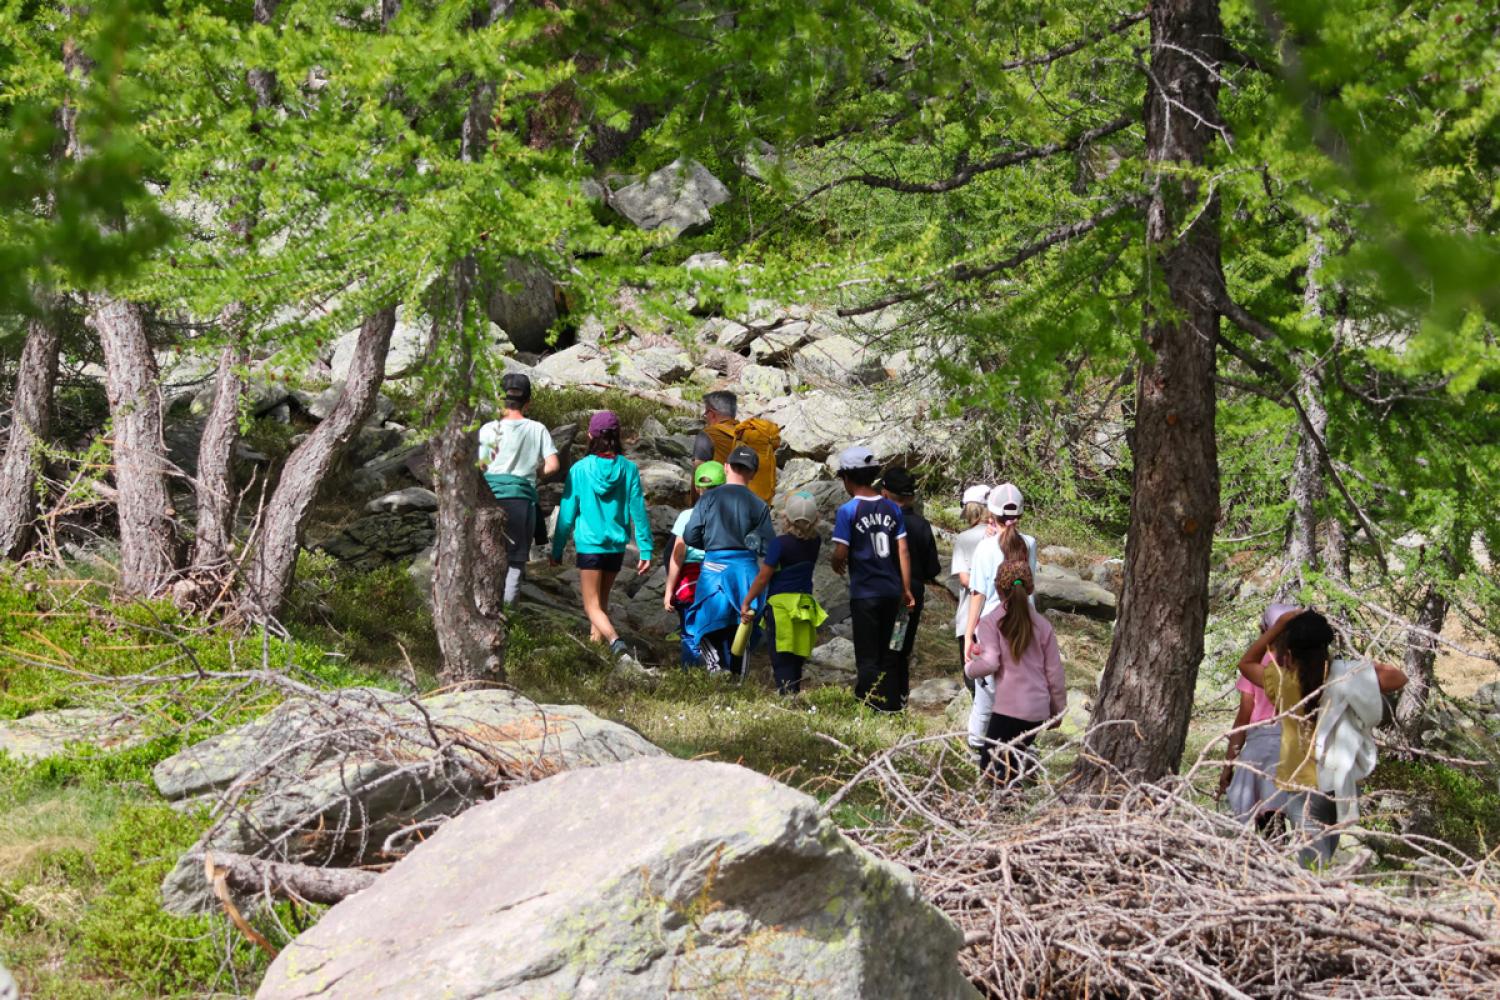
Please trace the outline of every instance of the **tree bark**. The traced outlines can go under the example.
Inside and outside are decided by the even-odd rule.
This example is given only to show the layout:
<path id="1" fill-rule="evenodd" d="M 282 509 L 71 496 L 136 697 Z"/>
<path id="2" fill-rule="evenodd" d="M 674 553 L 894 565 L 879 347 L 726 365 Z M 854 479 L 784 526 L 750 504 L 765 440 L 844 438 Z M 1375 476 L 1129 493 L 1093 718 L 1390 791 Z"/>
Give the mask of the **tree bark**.
<path id="1" fill-rule="evenodd" d="M 28 321 L 26 337 L 20 359 L 6 449 L 0 465 L 0 558 L 17 561 L 29 550 L 34 540 L 34 523 L 37 512 L 36 480 L 41 468 L 40 451 L 49 434 L 61 338 L 59 326 L 53 313 L 54 303 L 48 303 L 48 307 Z"/>
<path id="2" fill-rule="evenodd" d="M 376 310 L 361 326 L 349 372 L 339 397 L 327 418 L 291 453 L 283 467 L 277 486 L 262 512 L 251 556 L 239 586 L 241 610 L 253 620 L 267 620 L 279 613 L 292 580 L 306 522 L 323 481 L 373 411 L 384 374 L 384 365 L 396 319 L 395 305 Z"/>
<path id="3" fill-rule="evenodd" d="M 244 348 L 233 342 L 222 347 L 214 382 L 214 400 L 203 429 L 198 451 L 196 486 L 196 534 L 190 574 L 198 578 L 219 578 L 229 569 L 235 510 L 235 487 L 233 477 L 233 455 L 239 435 L 238 413 L 243 381 L 239 373 L 247 358 Z"/>
<path id="4" fill-rule="evenodd" d="M 146 336 L 143 306 L 105 294 L 94 297 L 86 321 L 99 338 L 105 359 L 106 391 L 111 415 L 114 467 L 121 552 L 121 587 L 126 594 L 152 597 L 169 582 L 176 565 L 176 543 L 167 478 L 167 459 L 162 427 L 162 402 L 156 360 Z"/>
<path id="5" fill-rule="evenodd" d="M 367 888 L 378 879 L 379 873 L 360 869 L 319 867 L 302 864 L 272 861 L 241 854 L 212 852 L 208 862 L 211 867 L 225 876 L 228 887 L 241 896 L 259 895 L 268 891 L 272 896 L 280 898 L 298 898 L 307 902 L 332 905 Z"/>
<path id="6" fill-rule="evenodd" d="M 244 387 L 240 372 L 249 357 L 243 345 L 242 307 L 235 303 L 222 311 L 221 324 L 230 341 L 221 351 L 214 383 L 214 402 L 203 429 L 197 458 L 196 505 L 196 536 L 190 575 L 198 580 L 219 580 L 228 571 L 236 510 L 233 459 L 239 436 L 239 401 Z M 273 70 L 252 67 L 245 75 L 257 113 L 272 107 L 275 101 L 276 76 Z M 280 0 L 255 0 L 252 13 L 255 23 L 268 26 L 274 18 Z M 245 217 L 234 224 L 231 231 L 243 243 L 248 243 L 258 214 L 252 203 Z M 250 171 L 258 173 L 265 162 L 258 158 L 249 163 Z M 256 122 L 251 131 L 260 129 Z"/>
<path id="7" fill-rule="evenodd" d="M 1408 680 L 1397 702 L 1395 714 L 1397 724 L 1410 742 L 1419 744 L 1427 704 L 1436 683 L 1434 669 L 1438 642 L 1425 633 L 1440 634 L 1448 611 L 1448 601 L 1435 584 L 1429 584 L 1422 597 L 1412 629 L 1408 633 L 1403 665 Z"/>
<path id="8" fill-rule="evenodd" d="M 1327 495 L 1327 485 L 1317 444 L 1307 429 L 1298 422 L 1298 434 L 1291 481 L 1291 498 L 1293 502 L 1293 524 L 1287 555 L 1288 567 L 1296 572 L 1299 582 L 1305 578 L 1304 570 L 1320 568 L 1319 521 Z M 1327 251 L 1313 221 L 1309 220 L 1307 227 L 1311 248 L 1304 287 L 1303 316 L 1313 319 L 1323 319 L 1319 274 Z M 1315 370 L 1303 370 L 1295 392 L 1313 430 L 1320 439 L 1327 440 L 1328 416 Z"/>
<path id="9" fill-rule="evenodd" d="M 451 359 L 447 412 L 432 445 L 434 488 L 438 501 L 433 590 L 434 625 L 442 659 L 440 677 L 444 683 L 503 681 L 506 630 L 503 609 L 505 519 L 502 511 L 492 506 L 477 510 L 478 482 L 476 437 L 469 429 L 475 420 L 474 385 L 477 367 L 469 325 L 478 310 L 476 261 L 468 256 L 457 263 L 452 272 L 452 318 L 457 336 Z M 493 83 L 475 80 L 460 136 L 460 160 L 473 163 L 482 157 L 492 125 Z M 488 10 L 475 16 L 476 28 L 508 14 L 509 0 L 492 0 Z"/>
<path id="10" fill-rule="evenodd" d="M 1133 487 L 1122 600 L 1087 746 L 1075 769 L 1083 787 L 1100 792 L 1117 779 L 1149 782 L 1176 770 L 1184 747 L 1207 617 L 1210 549 L 1218 512 L 1214 373 L 1218 323 L 1217 290 L 1222 287 L 1218 203 L 1193 177 L 1217 134 L 1217 66 L 1222 34 L 1217 0 L 1160 0 L 1150 5 L 1151 57 L 1145 109 L 1148 160 L 1153 166 L 1146 233 L 1151 286 L 1143 332 L 1149 355 L 1141 361 L 1136 390 Z"/>
<path id="11" fill-rule="evenodd" d="M 442 659 L 440 678 L 444 684 L 504 681 L 505 628 L 502 598 L 506 563 L 504 551 L 505 517 L 497 506 L 478 506 L 477 441 L 471 429 L 475 416 L 473 381 L 476 367 L 471 340 L 462 327 L 474 307 L 474 261 L 468 257 L 454 267 L 452 307 L 459 334 L 450 359 L 449 408 L 431 444 L 433 488 L 438 500 L 434 554 L 433 603 L 434 628 Z"/>

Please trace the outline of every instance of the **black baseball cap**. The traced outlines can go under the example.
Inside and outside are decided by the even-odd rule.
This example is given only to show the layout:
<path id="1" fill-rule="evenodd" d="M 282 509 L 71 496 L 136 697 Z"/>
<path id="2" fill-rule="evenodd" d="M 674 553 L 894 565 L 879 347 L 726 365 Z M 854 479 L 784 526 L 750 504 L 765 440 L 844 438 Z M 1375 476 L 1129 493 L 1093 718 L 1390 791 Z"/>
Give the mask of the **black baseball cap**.
<path id="1" fill-rule="evenodd" d="M 894 466 L 886 471 L 883 475 L 882 480 L 884 488 L 890 492 L 899 496 L 914 496 L 917 491 L 917 482 L 908 469 L 901 466 Z"/>
<path id="2" fill-rule="evenodd" d="M 751 448 L 743 444 L 733 449 L 727 457 L 725 464 L 731 466 L 735 466 L 748 469 L 751 474 L 758 472 L 760 460 L 758 454 Z"/>
<path id="3" fill-rule="evenodd" d="M 525 374 L 513 372 L 505 375 L 501 381 L 507 403 L 524 404 L 532 398 L 532 389 L 530 379 Z"/>

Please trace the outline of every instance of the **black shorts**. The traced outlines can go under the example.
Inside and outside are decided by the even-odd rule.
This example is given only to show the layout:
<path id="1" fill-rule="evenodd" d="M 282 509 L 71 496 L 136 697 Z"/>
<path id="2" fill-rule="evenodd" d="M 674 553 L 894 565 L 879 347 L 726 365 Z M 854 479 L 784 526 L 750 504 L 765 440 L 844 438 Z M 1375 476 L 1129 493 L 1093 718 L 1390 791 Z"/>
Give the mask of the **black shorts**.
<path id="1" fill-rule="evenodd" d="M 617 552 L 615 553 L 578 553 L 576 564 L 579 570 L 596 570 L 609 573 L 619 573 L 622 569 L 625 553 Z"/>

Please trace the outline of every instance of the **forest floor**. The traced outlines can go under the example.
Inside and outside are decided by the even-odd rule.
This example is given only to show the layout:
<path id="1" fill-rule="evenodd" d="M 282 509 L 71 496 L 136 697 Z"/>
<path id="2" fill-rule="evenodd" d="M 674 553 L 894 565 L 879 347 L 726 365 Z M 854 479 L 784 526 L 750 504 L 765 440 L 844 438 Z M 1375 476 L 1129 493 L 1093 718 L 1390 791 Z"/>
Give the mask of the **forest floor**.
<path id="1" fill-rule="evenodd" d="M 165 996 L 237 996 L 252 992 L 266 959 L 219 920 L 169 918 L 158 908 L 158 887 L 164 873 L 207 823 L 203 815 L 177 813 L 162 803 L 150 784 L 150 767 L 186 743 L 265 711 L 270 698 L 240 696 L 208 717 L 225 692 L 205 690 L 179 698 L 166 691 L 140 702 L 147 742 L 121 753 L 80 751 L 27 766 L 0 756 L 0 955 L 37 1000 L 111 1000 Z M 119 693 L 80 685 L 73 670 L 85 663 L 90 673 L 118 676 L 140 672 L 188 649 L 210 669 L 250 657 L 292 664 L 320 684 L 432 688 L 435 662 L 428 615 L 404 570 L 394 567 L 363 574 L 345 574 L 328 562 L 309 557 L 289 624 L 292 640 L 264 645 L 179 617 L 163 606 L 110 606 L 98 588 L 67 573 L 0 575 L 0 720 L 73 704 L 108 703 Z M 512 684 L 538 702 L 582 704 L 599 715 L 631 726 L 674 755 L 738 762 L 823 797 L 850 778 L 869 756 L 906 737 L 956 732 L 964 720 L 940 706 L 891 716 L 870 712 L 845 687 L 818 687 L 793 700 L 774 694 L 764 653 L 752 660 L 752 676 L 742 684 L 673 669 L 649 685 L 619 680 L 600 651 L 584 641 L 582 621 L 545 608 L 523 606 L 514 617 L 508 656 Z M 1244 640 L 1242 622 L 1221 621 L 1212 633 L 1184 761 L 1216 756 L 1234 713 L 1232 662 Z M 1390 787 L 1434 799 L 1448 827 L 1437 832 L 1482 843 L 1500 833 L 1500 797 L 1436 771 L 1403 767 L 1390 772 Z M 1064 615 L 1056 616 L 1070 687 L 1091 697 L 1109 649 L 1109 625 Z M 949 606 L 938 599 L 922 622 L 911 682 L 958 675 Z M 1469 693 L 1492 668 L 1445 657 L 1441 670 L 1445 684 Z M 840 823 L 858 826 L 863 803 L 856 797 L 841 808 Z M 1071 761 L 1061 753 L 1050 764 L 1061 776 Z M 1042 744 L 1061 745 L 1062 735 L 1048 733 Z M 1074 532 L 1071 547 L 1088 544 L 1083 532 Z"/>

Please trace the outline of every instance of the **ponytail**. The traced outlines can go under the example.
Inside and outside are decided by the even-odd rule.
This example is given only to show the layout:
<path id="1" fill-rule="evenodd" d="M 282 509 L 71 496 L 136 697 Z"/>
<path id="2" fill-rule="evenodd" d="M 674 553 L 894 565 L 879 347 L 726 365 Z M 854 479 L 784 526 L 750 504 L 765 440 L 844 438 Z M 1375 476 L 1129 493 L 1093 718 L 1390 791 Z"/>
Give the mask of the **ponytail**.
<path id="1" fill-rule="evenodd" d="M 1315 611 L 1307 611 L 1292 619 L 1284 629 L 1280 638 L 1295 665 L 1303 700 L 1312 698 L 1307 717 L 1315 726 L 1321 697 L 1320 692 L 1326 681 L 1329 658 L 1329 650 L 1334 638 L 1334 633 L 1326 618 Z"/>
<path id="2" fill-rule="evenodd" d="M 1003 561 L 1018 561 L 1027 563 L 1029 568 L 1030 556 L 1027 544 L 1012 521 L 1002 526 L 999 538 L 999 544 Z"/>
<path id="3" fill-rule="evenodd" d="M 1034 635 L 1028 599 L 1034 585 L 1028 562 L 1024 558 L 1020 560 L 1009 560 L 1002 564 L 996 576 L 995 584 L 996 592 L 1005 601 L 1005 610 L 999 626 L 999 631 L 1009 646 L 1013 656 L 1018 660 L 1031 645 Z"/>

